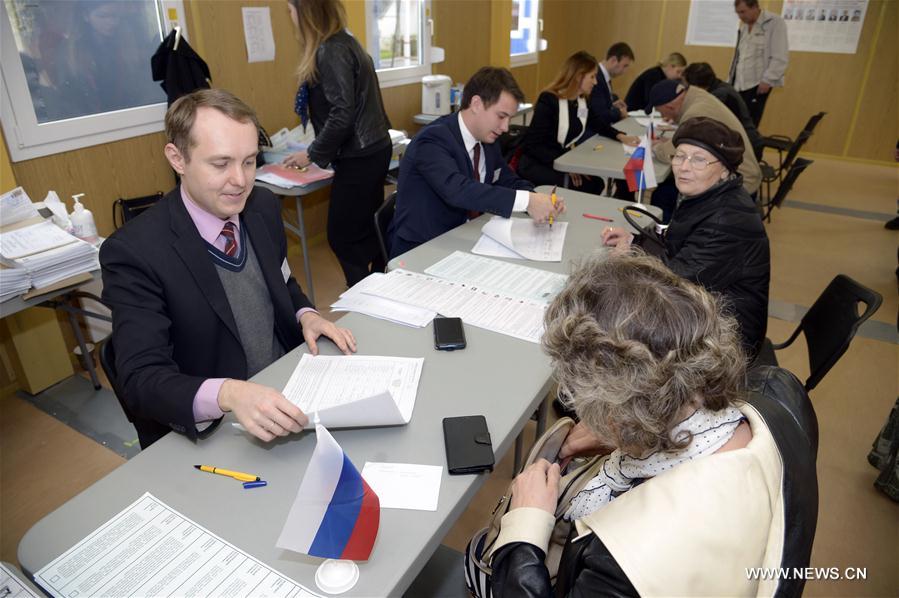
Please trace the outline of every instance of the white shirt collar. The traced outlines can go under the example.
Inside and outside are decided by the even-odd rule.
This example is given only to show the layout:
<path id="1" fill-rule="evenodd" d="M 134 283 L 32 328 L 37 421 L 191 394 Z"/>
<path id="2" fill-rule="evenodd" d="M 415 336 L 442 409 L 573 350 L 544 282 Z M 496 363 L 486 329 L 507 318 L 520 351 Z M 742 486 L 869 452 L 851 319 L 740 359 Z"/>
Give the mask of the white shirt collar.
<path id="1" fill-rule="evenodd" d="M 472 154 L 474 146 L 479 142 L 468 129 L 462 117 L 462 111 L 460 111 L 458 115 L 458 120 L 463 141 L 466 150 L 469 155 Z"/>
<path id="2" fill-rule="evenodd" d="M 611 78 L 603 62 L 601 61 L 600 60 L 599 65 L 600 69 L 603 75 L 603 77 L 608 87 L 611 88 L 610 84 L 610 80 Z"/>

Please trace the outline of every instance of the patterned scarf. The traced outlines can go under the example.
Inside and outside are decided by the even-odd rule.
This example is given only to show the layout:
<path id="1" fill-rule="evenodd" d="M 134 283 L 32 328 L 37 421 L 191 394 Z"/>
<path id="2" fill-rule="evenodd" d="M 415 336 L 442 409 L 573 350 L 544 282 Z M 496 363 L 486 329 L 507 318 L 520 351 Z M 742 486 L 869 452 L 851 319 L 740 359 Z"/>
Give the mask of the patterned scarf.
<path id="1" fill-rule="evenodd" d="M 305 131 L 305 129 L 309 119 L 309 113 L 308 109 L 309 99 L 309 89 L 308 84 L 304 82 L 299 87 L 295 99 L 295 103 L 294 110 L 296 114 L 300 116 L 301 122 Z"/>
<path id="2" fill-rule="evenodd" d="M 737 407 L 732 406 L 717 412 L 699 409 L 675 427 L 672 433 L 673 439 L 685 432 L 692 433 L 692 442 L 685 448 L 675 453 L 657 452 L 642 458 L 632 457 L 617 449 L 610 454 L 599 473 L 572 500 L 569 508 L 563 516 L 565 520 L 570 521 L 583 518 L 608 504 L 614 499 L 632 488 L 635 482 L 653 477 L 690 460 L 714 453 L 730 440 L 735 430 L 745 418 Z"/>

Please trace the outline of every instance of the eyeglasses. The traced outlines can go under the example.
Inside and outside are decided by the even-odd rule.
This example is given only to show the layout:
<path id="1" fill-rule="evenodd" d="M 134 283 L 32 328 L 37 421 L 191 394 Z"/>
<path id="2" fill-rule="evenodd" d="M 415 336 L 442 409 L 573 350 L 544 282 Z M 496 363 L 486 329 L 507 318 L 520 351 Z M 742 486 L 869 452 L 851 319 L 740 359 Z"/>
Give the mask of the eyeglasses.
<path id="1" fill-rule="evenodd" d="M 680 166 L 687 162 L 689 162 L 694 170 L 699 171 L 705 170 L 709 165 L 721 161 L 719 160 L 709 160 L 703 156 L 696 154 L 689 156 L 682 153 L 678 153 L 671 156 L 671 164 L 675 166 Z"/>

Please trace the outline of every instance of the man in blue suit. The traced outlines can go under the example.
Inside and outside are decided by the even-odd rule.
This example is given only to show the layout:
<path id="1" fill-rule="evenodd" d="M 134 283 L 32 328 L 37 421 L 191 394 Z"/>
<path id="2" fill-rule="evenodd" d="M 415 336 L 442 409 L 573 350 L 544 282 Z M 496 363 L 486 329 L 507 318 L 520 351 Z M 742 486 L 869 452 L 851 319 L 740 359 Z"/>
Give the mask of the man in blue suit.
<path id="1" fill-rule="evenodd" d="M 426 127 L 416 135 L 404 154 L 400 168 L 395 216 L 390 228 L 390 257 L 404 253 L 464 223 L 478 212 L 485 212 L 509 218 L 512 212 L 526 212 L 535 222 L 542 223 L 564 211 L 564 202 L 560 199 L 553 205 L 550 195 L 533 192 L 533 185 L 515 174 L 504 161 L 496 140 L 508 130 L 510 118 L 515 115 L 524 96 L 511 73 L 505 68 L 483 67 L 465 84 L 460 112 L 442 117 Z"/>
<path id="2" fill-rule="evenodd" d="M 600 62 L 600 72 L 601 76 L 597 76 L 597 83 L 594 87 L 590 97 L 589 107 L 591 112 L 599 115 L 600 119 L 610 125 L 627 116 L 627 105 L 615 96 L 611 88 L 611 80 L 621 75 L 630 67 L 634 60 L 634 52 L 626 42 L 619 42 L 614 44 L 608 49 L 605 59 Z"/>

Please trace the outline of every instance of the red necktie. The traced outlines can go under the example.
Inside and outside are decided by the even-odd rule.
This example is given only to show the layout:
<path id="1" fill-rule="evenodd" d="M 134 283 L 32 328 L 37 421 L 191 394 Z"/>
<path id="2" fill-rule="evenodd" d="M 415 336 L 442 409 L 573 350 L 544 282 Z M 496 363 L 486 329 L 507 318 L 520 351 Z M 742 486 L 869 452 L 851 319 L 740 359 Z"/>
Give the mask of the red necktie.
<path id="1" fill-rule="evenodd" d="M 238 247 L 236 239 L 236 227 L 233 222 L 225 222 L 225 224 L 220 235 L 226 239 L 224 253 L 229 257 L 234 257 L 237 253 Z"/>
<path id="2" fill-rule="evenodd" d="M 475 181 L 480 182 L 479 166 L 481 149 L 480 143 L 476 143 L 474 147 L 473 168 L 473 177 Z M 478 217 L 483 213 L 475 210 L 469 210 L 468 213 L 469 221 Z"/>

